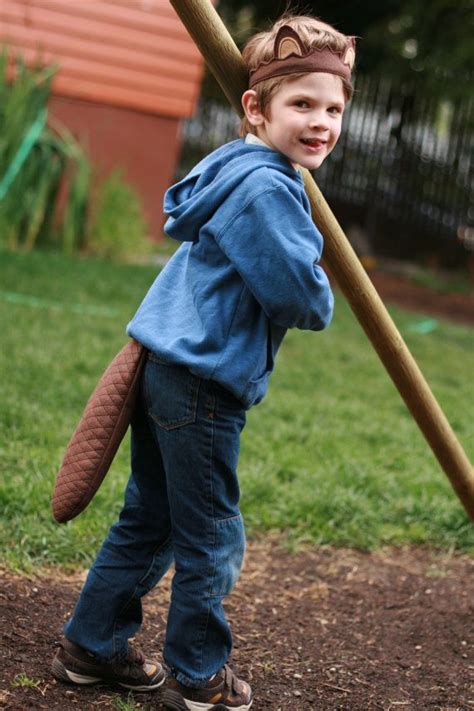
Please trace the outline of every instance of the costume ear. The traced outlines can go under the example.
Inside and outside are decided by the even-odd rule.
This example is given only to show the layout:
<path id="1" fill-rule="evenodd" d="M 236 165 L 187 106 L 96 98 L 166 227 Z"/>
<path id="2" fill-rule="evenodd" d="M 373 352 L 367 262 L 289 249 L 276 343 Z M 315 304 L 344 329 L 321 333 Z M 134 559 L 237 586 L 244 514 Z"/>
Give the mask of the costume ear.
<path id="1" fill-rule="evenodd" d="M 278 31 L 275 39 L 274 50 L 274 57 L 280 59 L 284 59 L 291 55 L 303 56 L 305 52 L 304 47 L 297 33 L 288 25 L 283 25 Z"/>
<path id="2" fill-rule="evenodd" d="M 350 36 L 349 41 L 349 45 L 344 55 L 343 59 L 343 63 L 349 66 L 349 69 L 352 70 L 354 65 L 355 59 L 355 38 Z"/>

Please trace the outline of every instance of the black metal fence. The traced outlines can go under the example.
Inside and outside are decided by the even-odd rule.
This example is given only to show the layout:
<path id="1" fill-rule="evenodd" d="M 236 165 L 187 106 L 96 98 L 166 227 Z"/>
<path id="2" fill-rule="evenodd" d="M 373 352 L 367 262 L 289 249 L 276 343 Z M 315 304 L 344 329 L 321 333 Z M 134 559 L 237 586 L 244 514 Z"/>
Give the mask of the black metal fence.
<path id="1" fill-rule="evenodd" d="M 355 96 L 345 112 L 342 136 L 332 154 L 315 174 L 316 181 L 348 234 L 363 234 L 366 248 L 376 255 L 423 261 L 430 260 L 446 266 L 462 266 L 474 249 L 473 153 L 474 145 L 474 100 L 468 87 L 465 99 L 455 102 L 426 94 L 418 88 L 416 82 L 397 85 L 386 79 L 362 77 L 357 80 Z M 232 110 L 217 104 L 201 103 L 194 117 L 183 125 L 183 147 L 178 176 L 183 175 L 203 156 L 221 144 L 237 137 L 238 121 Z"/>

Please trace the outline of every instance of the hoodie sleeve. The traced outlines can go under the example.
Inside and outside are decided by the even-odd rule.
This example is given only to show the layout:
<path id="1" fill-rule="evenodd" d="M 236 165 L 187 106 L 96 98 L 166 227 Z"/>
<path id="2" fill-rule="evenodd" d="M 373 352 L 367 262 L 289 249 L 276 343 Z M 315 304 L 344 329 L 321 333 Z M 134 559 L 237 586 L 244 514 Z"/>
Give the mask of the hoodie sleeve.
<path id="1" fill-rule="evenodd" d="M 216 235 L 217 241 L 271 321 L 282 327 L 312 330 L 322 330 L 330 323 L 333 311 L 334 299 L 326 274 L 318 264 L 322 253 L 323 239 L 301 202 L 284 184 L 273 184 L 249 198 Z"/>

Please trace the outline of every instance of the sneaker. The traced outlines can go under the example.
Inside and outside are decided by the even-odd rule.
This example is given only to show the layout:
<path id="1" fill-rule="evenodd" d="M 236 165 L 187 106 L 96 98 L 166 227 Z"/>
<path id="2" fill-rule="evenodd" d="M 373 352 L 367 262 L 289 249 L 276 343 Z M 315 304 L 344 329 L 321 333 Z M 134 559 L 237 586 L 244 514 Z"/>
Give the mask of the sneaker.
<path id="1" fill-rule="evenodd" d="M 162 698 L 162 702 L 165 708 L 175 711 L 224 711 L 228 709 L 235 711 L 248 711 L 253 703 L 251 687 L 245 682 L 237 678 L 230 668 L 226 664 L 204 688 L 196 689 L 184 686 L 172 677 L 168 679 Z"/>
<path id="2" fill-rule="evenodd" d="M 161 686 L 167 676 L 162 667 L 158 662 L 146 660 L 144 654 L 129 644 L 127 659 L 123 662 L 101 663 L 94 656 L 83 648 L 66 639 L 61 642 L 56 643 L 59 648 L 52 662 L 52 672 L 54 677 L 60 681 L 82 685 L 89 685 L 101 682 L 107 682 L 137 691 L 151 691 Z"/>

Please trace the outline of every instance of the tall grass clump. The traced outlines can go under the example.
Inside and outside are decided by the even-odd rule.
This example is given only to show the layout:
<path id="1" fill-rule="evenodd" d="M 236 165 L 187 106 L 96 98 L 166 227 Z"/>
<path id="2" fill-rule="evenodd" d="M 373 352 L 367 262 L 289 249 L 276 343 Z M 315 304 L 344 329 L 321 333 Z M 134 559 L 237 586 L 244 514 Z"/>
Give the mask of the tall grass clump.
<path id="1" fill-rule="evenodd" d="M 60 246 L 70 253 L 82 247 L 85 239 L 87 207 L 90 187 L 90 167 L 84 152 L 70 135 L 61 135 L 47 126 L 47 104 L 57 67 L 27 66 L 20 56 L 13 62 L 5 48 L 0 55 L 0 245 L 11 250 L 29 250 L 36 246 Z M 65 193 L 63 209 L 59 210 L 60 193 Z"/>
<path id="2" fill-rule="evenodd" d="M 68 254 L 85 253 L 122 258 L 126 254 L 148 253 L 147 228 L 138 195 L 123 179 L 119 173 L 114 173 L 102 182 L 98 180 L 87 154 L 67 129 L 48 120 L 47 104 L 51 91 L 51 84 L 58 67 L 28 66 L 20 56 L 13 61 L 6 48 L 0 54 L 0 248 L 16 251 L 29 251 L 35 247 L 48 247 L 58 249 Z M 91 196 L 93 192 L 97 194 L 97 203 L 94 207 Z"/>

